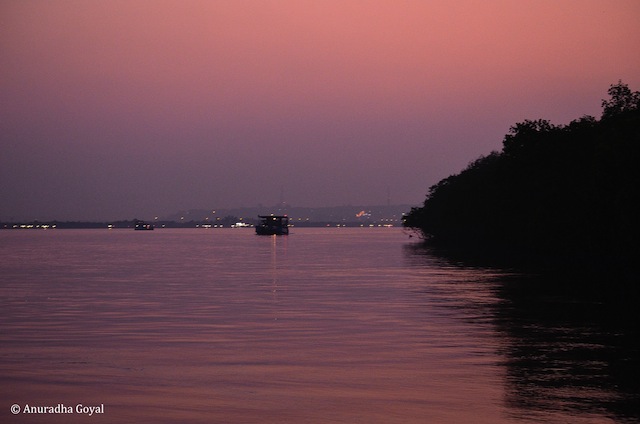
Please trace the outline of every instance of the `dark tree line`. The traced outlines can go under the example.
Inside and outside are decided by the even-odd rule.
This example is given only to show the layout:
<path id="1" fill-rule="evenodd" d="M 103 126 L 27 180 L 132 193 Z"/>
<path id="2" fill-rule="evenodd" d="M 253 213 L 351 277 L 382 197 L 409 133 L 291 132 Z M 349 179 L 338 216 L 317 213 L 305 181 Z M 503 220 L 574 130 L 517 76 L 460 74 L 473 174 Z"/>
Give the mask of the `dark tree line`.
<path id="1" fill-rule="evenodd" d="M 626 267 L 637 260 L 640 212 L 636 204 L 640 179 L 640 92 L 632 92 L 625 83 L 619 82 L 608 89 L 610 99 L 602 101 L 603 113 L 601 119 L 585 116 L 563 126 L 556 126 L 545 120 L 524 121 L 513 126 L 504 138 L 502 150 L 477 159 L 461 172 L 444 179 L 430 188 L 422 207 L 412 208 L 403 225 L 417 230 L 435 245 L 489 255 L 578 266 Z"/>

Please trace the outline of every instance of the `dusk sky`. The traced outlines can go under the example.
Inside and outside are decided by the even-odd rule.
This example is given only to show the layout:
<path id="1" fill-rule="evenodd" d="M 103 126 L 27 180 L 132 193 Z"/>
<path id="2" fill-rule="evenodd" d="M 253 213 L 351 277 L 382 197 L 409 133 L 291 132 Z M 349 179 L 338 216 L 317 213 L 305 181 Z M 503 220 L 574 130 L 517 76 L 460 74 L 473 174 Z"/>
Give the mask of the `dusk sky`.
<path id="1" fill-rule="evenodd" d="M 158 217 L 186 209 L 273 205 L 282 199 L 294 206 L 374 205 L 387 203 L 420 205 L 430 185 L 464 168 L 470 161 L 499 148 L 510 126 L 527 119 L 548 119 L 562 125 L 584 115 L 601 116 L 600 104 L 610 85 L 622 80 L 633 90 L 640 90 L 640 0 L 380 1 L 321 0 L 239 1 L 84 0 L 52 1 L 0 0 L 0 220 L 107 220 Z"/>

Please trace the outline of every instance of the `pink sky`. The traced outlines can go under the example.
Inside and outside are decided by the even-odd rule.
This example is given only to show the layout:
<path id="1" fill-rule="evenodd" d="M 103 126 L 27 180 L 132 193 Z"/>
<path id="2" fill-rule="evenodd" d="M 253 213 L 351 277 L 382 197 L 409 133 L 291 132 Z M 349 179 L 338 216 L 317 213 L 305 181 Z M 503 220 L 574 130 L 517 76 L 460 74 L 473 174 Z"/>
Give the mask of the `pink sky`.
<path id="1" fill-rule="evenodd" d="M 610 85 L 621 79 L 634 90 L 640 89 L 640 2 L 634 1 L 298 1 L 40 1 L 4 0 L 0 5 L 0 199 L 0 219 L 118 219 L 169 214 L 182 209 L 276 204 L 283 189 L 286 202 L 300 206 L 386 203 L 388 189 L 393 203 L 421 204 L 429 186 L 458 171 L 480 155 L 500 149 L 502 138 L 511 125 L 522 120 L 544 118 L 561 125 L 586 114 L 600 117 L 600 103 Z"/>

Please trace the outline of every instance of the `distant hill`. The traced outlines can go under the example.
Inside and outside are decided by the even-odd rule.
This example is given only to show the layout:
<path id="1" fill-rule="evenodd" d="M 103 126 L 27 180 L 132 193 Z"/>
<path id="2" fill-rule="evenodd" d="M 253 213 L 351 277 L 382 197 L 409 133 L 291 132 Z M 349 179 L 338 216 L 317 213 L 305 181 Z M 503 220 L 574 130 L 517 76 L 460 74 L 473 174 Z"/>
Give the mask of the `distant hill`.
<path id="1" fill-rule="evenodd" d="M 198 221 L 212 221 L 220 220 L 230 217 L 235 217 L 249 223 L 254 223 L 258 221 L 258 215 L 267 215 L 271 214 L 282 215 L 289 215 L 292 225 L 315 225 L 329 223 L 353 223 L 371 224 L 386 223 L 401 226 L 403 215 L 409 212 L 414 205 L 376 205 L 372 206 L 352 205 L 329 207 L 304 207 L 294 206 L 283 203 L 278 205 L 269 206 L 244 207 L 225 209 L 195 209 L 184 211 L 162 218 L 162 220 L 179 222 Z"/>

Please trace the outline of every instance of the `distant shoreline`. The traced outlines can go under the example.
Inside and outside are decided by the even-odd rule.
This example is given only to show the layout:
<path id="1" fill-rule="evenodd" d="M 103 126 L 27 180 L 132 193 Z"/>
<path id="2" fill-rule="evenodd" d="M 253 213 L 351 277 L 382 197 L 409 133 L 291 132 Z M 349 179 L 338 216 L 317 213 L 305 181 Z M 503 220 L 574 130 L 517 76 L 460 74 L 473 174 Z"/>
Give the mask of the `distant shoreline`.
<path id="1" fill-rule="evenodd" d="M 107 230 L 116 229 L 134 229 L 134 221 L 119 222 L 115 223 L 101 222 L 61 222 L 57 221 L 43 222 L 32 221 L 34 222 L 0 222 L 0 230 L 54 230 L 77 229 L 103 229 Z M 290 224 L 291 227 L 308 228 L 347 227 L 353 228 L 366 227 L 392 227 L 403 228 L 401 223 L 377 222 L 369 222 L 365 223 L 361 222 L 332 221 L 330 222 L 303 222 Z M 243 228 L 232 224 L 212 224 L 205 222 L 189 222 L 161 221 L 152 223 L 156 229 L 211 229 L 234 228 Z M 246 228 L 253 228 L 255 224 L 251 223 L 243 227 Z"/>
<path id="2" fill-rule="evenodd" d="M 305 227 L 346 226 L 351 227 L 370 226 L 402 226 L 402 221 L 405 215 L 414 206 L 409 204 L 387 205 L 349 205 L 333 207 L 298 207 L 283 203 L 271 206 L 244 207 L 227 209 L 193 209 L 178 212 L 168 216 L 162 216 L 151 219 L 142 219 L 158 228 L 228 228 L 240 223 L 253 226 L 259 222 L 258 216 L 271 214 L 286 215 L 290 217 L 290 226 Z M 133 228 L 139 216 L 132 219 L 108 220 L 40 220 L 36 219 L 28 220 L 19 220 L 11 219 L 4 221 L 0 220 L 0 229 L 73 228 Z"/>

